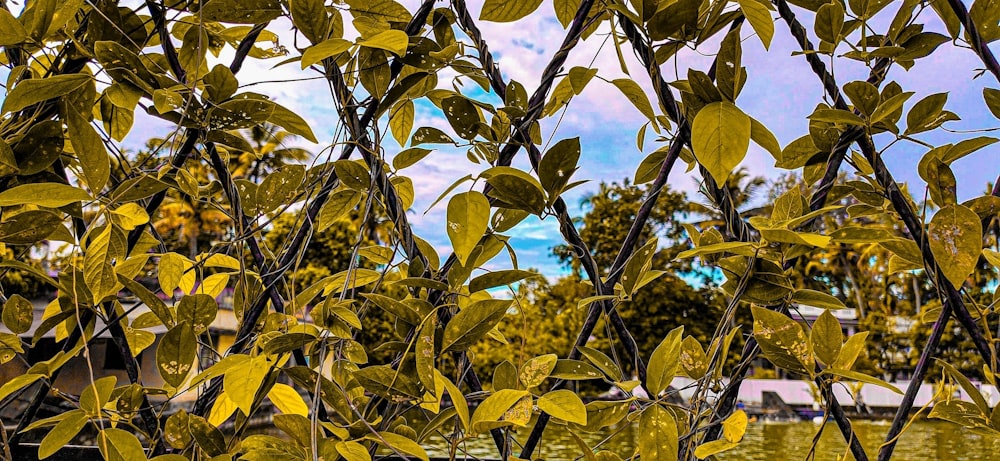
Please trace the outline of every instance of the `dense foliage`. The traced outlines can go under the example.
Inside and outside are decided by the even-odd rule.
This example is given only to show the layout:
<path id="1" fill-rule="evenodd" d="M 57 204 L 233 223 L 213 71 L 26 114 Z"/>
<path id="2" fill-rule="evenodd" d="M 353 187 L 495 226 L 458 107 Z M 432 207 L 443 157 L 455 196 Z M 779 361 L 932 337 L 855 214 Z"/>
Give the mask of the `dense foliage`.
<path id="1" fill-rule="evenodd" d="M 82 432 L 91 431 L 105 459 L 369 459 L 377 453 L 428 460 L 428 447 L 456 455 L 469 438 L 492 439 L 500 459 L 534 459 L 545 431 L 602 432 L 626 419 L 639 425 L 636 451 L 619 453 L 579 440 L 586 459 L 704 459 L 739 445 L 748 419 L 735 405 L 741 382 L 759 359 L 812 383 L 857 460 L 869 459 L 832 390 L 837 383 L 858 381 L 904 394 L 878 459 L 888 459 L 911 414 L 919 384 L 934 370 L 973 396 L 969 403 L 942 392 L 929 414 L 987 434 L 1000 435 L 1000 416 L 968 378 L 994 383 L 999 187 L 961 203 L 955 173 L 952 164 L 998 140 L 968 132 L 951 144 L 932 145 L 923 139 L 963 115 L 946 108 L 949 94 L 904 87 L 892 79 L 944 48 L 966 48 L 983 62 L 982 78 L 996 86 L 1000 68 L 988 44 L 1000 37 L 1000 7 L 992 0 L 846 0 L 553 0 L 565 37 L 532 89 L 502 73 L 480 27 L 484 22 L 516 22 L 537 13 L 542 0 L 487 0 L 472 12 L 464 0 L 424 0 L 411 9 L 393 0 L 227 0 L 130 2 L 31 0 L 18 11 L 0 2 L 0 44 L 6 80 L 0 121 L 0 263 L 3 302 L 0 365 L 17 373 L 0 386 L 0 408 L 26 401 L 10 432 L 2 430 L 4 457 L 18 451 L 29 434 L 43 434 L 37 455 L 47 458 Z M 562 196 L 588 178 L 575 177 L 585 144 L 544 131 L 538 121 L 573 111 L 573 100 L 603 76 L 595 68 L 565 66 L 580 41 L 599 37 L 629 77 L 605 81 L 646 119 L 637 129 L 639 149 L 648 152 L 625 184 L 604 184 L 588 198 L 589 212 L 575 217 Z M 769 46 L 777 34 L 790 34 L 824 94 L 808 118 L 808 131 L 782 148 L 770 130 L 736 102 L 750 76 L 742 63 L 744 47 Z M 293 137 L 320 142 L 306 118 L 260 92 L 241 71 L 248 60 L 266 60 L 327 82 L 332 138 L 313 154 L 291 145 Z M 428 162 L 429 145 L 467 151 L 469 175 L 452 178 L 435 205 L 445 210 L 446 254 L 414 233 L 408 214 L 422 177 L 409 177 L 407 169 Z M 556 220 L 564 242 L 553 250 L 573 273 L 553 282 L 518 267 L 509 238 L 530 215 Z M 108 336 L 128 380 L 92 375 L 77 396 L 51 388 L 72 359 L 93 360 L 89 347 Z M 793 171 L 762 207 L 749 209 L 750 191 L 763 185 L 739 168 L 752 143 L 772 156 L 776 168 Z M 906 188 L 882 158 L 904 144 L 924 151 L 905 166 L 923 182 Z M 134 124 L 150 116 L 175 128 L 132 154 Z M 856 308 L 864 330 L 846 338 L 831 309 Z M 273 424 L 284 436 L 247 434 L 250 419 L 274 407 Z M 233 339 L 222 343 L 211 323 L 225 314 L 222 298 L 232 301 Z M 693 200 L 668 187 L 668 176 L 698 179 L 703 197 Z M 581 395 L 615 385 L 626 394 L 618 401 L 584 403 Z M 788 314 L 800 304 L 829 309 L 809 326 Z M 849 63 L 870 74 L 865 79 L 841 82 L 829 69 Z M 677 375 L 693 379 L 694 397 L 682 403 L 671 384 Z M 47 335 L 57 338 L 60 352 L 43 360 L 32 354 Z M 70 409 L 38 419 L 42 402 L 52 394 Z M 990 114 L 1000 118 L 1000 90 L 987 88 L 982 95 Z M 907 390 L 896 389 L 879 377 L 901 373 L 913 378 Z M 39 323 L 29 294 L 52 296 Z M 691 51 L 712 57 L 711 66 L 689 68 Z M 894 327 L 901 315 L 919 319 L 906 331 Z M 434 112 L 441 124 L 423 127 L 422 111 Z M 187 396 L 189 409 L 167 412 Z M 153 370 L 137 357 L 155 355 Z"/>

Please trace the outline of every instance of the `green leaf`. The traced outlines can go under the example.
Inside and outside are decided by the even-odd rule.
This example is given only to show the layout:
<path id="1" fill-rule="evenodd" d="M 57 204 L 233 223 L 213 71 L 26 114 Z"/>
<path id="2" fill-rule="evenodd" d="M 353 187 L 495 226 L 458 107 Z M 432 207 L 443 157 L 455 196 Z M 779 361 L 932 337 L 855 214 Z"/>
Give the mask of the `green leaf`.
<path id="1" fill-rule="evenodd" d="M 622 93 L 639 111 L 643 115 L 656 127 L 657 126 L 656 115 L 648 99 L 647 94 L 634 80 L 626 78 L 611 81 Z"/>
<path id="2" fill-rule="evenodd" d="M 471 423 L 471 427 L 474 432 L 483 432 L 497 426 L 489 423 L 499 422 L 506 412 L 516 403 L 523 398 L 530 395 L 526 390 L 503 389 L 499 391 L 495 392 L 480 403 L 472 417 Z"/>
<path id="3" fill-rule="evenodd" d="M 537 9 L 543 0 L 486 0 L 483 6 L 479 19 L 482 20 L 496 22 L 510 22 L 518 20 L 527 16 Z"/>
<path id="4" fill-rule="evenodd" d="M 693 379 L 700 379 L 707 373 L 709 364 L 707 356 L 700 343 L 694 337 L 689 335 L 681 343 L 680 352 L 678 362 L 682 371 L 689 377 Z"/>
<path id="5" fill-rule="evenodd" d="M 265 356 L 249 358 L 230 368 L 225 372 L 223 384 L 225 392 L 229 399 L 234 402 L 244 415 L 250 415 L 257 394 L 269 372 L 270 368 Z"/>
<path id="6" fill-rule="evenodd" d="M 380 365 L 376 366 L 370 366 L 354 372 L 353 376 L 367 391 L 390 399 L 415 398 L 421 396 L 417 380 L 409 374 L 403 374 L 387 365 Z"/>
<path id="7" fill-rule="evenodd" d="M 574 18 L 578 10 L 582 0 L 554 0 L 553 5 L 556 16 L 563 28 L 567 28 Z"/>
<path id="8" fill-rule="evenodd" d="M 786 229 L 765 229 L 760 229 L 762 239 L 771 242 L 777 242 L 807 245 L 821 248 L 829 245 L 830 237 L 817 234 L 802 232 L 797 232 Z"/>
<path id="9" fill-rule="evenodd" d="M 573 174 L 578 168 L 578 163 L 581 152 L 580 139 L 576 137 L 559 141 L 547 151 L 541 160 L 538 169 L 538 176 L 543 189 L 549 194 L 550 200 L 559 195 Z"/>
<path id="10" fill-rule="evenodd" d="M 741 254 L 741 250 L 753 247 L 753 244 L 748 242 L 721 242 L 712 244 L 704 245 L 688 250 L 683 251 L 677 255 L 676 259 L 683 259 L 720 253 L 725 252 L 729 252 Z"/>
<path id="11" fill-rule="evenodd" d="M 255 24 L 266 23 L 280 17 L 283 12 L 279 0 L 210 0 L 201 7 L 200 14 L 203 19 L 213 21 L 237 24 Z"/>
<path id="12" fill-rule="evenodd" d="M 210 457 L 218 456 L 226 453 L 226 445 L 224 436 L 217 428 L 208 423 L 206 419 L 193 414 L 187 416 L 188 422 L 188 428 L 197 445 Z"/>
<path id="13" fill-rule="evenodd" d="M 829 310 L 824 310 L 820 316 L 814 323 L 810 333 L 812 346 L 818 359 L 822 361 L 824 364 L 831 365 L 835 362 L 843 343 L 843 333 L 839 321 L 831 314 Z"/>
<path id="14" fill-rule="evenodd" d="M 728 417 L 726 419 L 723 423 L 723 434 L 726 441 L 737 443 L 743 439 L 748 423 L 748 418 L 746 414 L 743 410 L 737 410 Z"/>
<path id="15" fill-rule="evenodd" d="M 692 143 L 697 160 L 706 168 L 716 183 L 723 184 L 737 165 L 743 160 L 749 148 L 751 125 L 750 118 L 732 103 L 726 102 L 715 102 L 707 105 L 701 109 L 695 117 L 692 127 Z"/>
<path id="16" fill-rule="evenodd" d="M 359 45 L 370 48 L 386 50 L 398 56 L 402 56 L 406 54 L 407 47 L 409 43 L 409 38 L 406 33 L 400 30 L 391 29 L 380 33 L 367 39 L 358 41 Z"/>
<path id="17" fill-rule="evenodd" d="M 574 392 L 569 390 L 562 389 L 549 392 L 538 398 L 537 405 L 541 410 L 556 418 L 572 423 L 583 425 L 587 425 L 587 411 L 585 406 L 579 396 Z"/>
<path id="18" fill-rule="evenodd" d="M 435 333 L 437 325 L 436 318 L 433 314 L 424 319 L 416 336 L 414 349 L 415 353 L 415 362 L 417 378 L 426 389 L 435 389 Z"/>
<path id="19" fill-rule="evenodd" d="M 975 385 L 949 362 L 937 358 L 936 360 L 953 380 L 958 383 L 969 396 L 981 411 L 985 414 L 990 412 L 990 407 L 987 401 L 982 394 L 977 386 Z"/>
<path id="20" fill-rule="evenodd" d="M 962 205 L 950 205 L 940 209 L 931 220 L 927 234 L 931 251 L 934 256 L 943 275 L 957 288 L 961 287 L 976 268 L 977 261 L 982 249 L 982 226 L 978 215 L 970 209 Z"/>
<path id="21" fill-rule="evenodd" d="M 116 294 L 118 281 L 112 262 L 124 258 L 127 248 L 126 238 L 123 232 L 112 225 L 105 225 L 103 231 L 93 238 L 87 247 L 84 259 L 84 279 L 93 295 L 95 304 L 108 295 Z"/>
<path id="22" fill-rule="evenodd" d="M 470 100 L 462 96 L 453 96 L 441 100 L 441 107 L 444 114 L 450 125 L 459 137 L 466 140 L 471 140 L 475 138 L 479 132 L 478 126 L 481 122 L 481 117 L 477 108 Z"/>
<path id="23" fill-rule="evenodd" d="M 324 0 L 292 0 L 288 2 L 292 21 L 294 25 L 312 43 L 316 43 L 326 38 L 330 28 L 330 19 L 329 14 L 325 7 Z M 336 18 L 342 20 L 338 14 Z"/>
<path id="24" fill-rule="evenodd" d="M 867 116 L 871 116 L 875 111 L 881 101 L 877 87 L 866 81 L 854 81 L 844 85 L 844 92 L 850 99 L 855 109 Z M 831 5 L 835 5 L 833 2 L 824 6 Z"/>
<path id="25" fill-rule="evenodd" d="M 538 273 L 533 271 L 517 270 L 501 270 L 491 272 L 475 277 L 470 281 L 469 288 L 470 293 L 474 293 L 478 291 L 500 286 L 506 286 L 527 278 L 536 277 L 541 277 Z"/>
<path id="26" fill-rule="evenodd" d="M 463 428 L 468 431 L 470 424 L 470 418 L 469 409 L 463 393 L 449 380 L 441 374 L 439 370 L 435 369 L 435 382 L 440 381 L 444 388 L 448 393 L 451 398 Z"/>
<path id="27" fill-rule="evenodd" d="M 205 294 L 195 294 L 193 295 L 187 295 L 182 297 L 176 307 L 177 323 L 186 322 L 191 325 L 195 334 L 199 335 L 207 330 L 216 317 L 219 309 L 216 301 L 212 296 Z"/>
<path id="28" fill-rule="evenodd" d="M 67 412 L 62 420 L 51 429 L 42 440 L 38 449 L 38 459 L 43 459 L 47 458 L 66 446 L 83 428 L 89 420 L 89 416 L 82 410 L 77 409 Z"/>
<path id="29" fill-rule="evenodd" d="M 395 155 L 392 161 L 393 168 L 396 170 L 401 170 L 417 163 L 433 151 L 433 150 L 413 147 L 404 150 Z M 400 142 L 401 145 L 405 144 L 405 140 Z"/>
<path id="30" fill-rule="evenodd" d="M 92 196 L 82 189 L 59 183 L 33 183 L 16 186 L 0 193 L 0 206 L 10 206 L 30 204 L 48 208 L 56 208 L 75 203 L 92 200 Z"/>
<path id="31" fill-rule="evenodd" d="M 592 363 L 613 381 L 617 382 L 622 380 L 623 376 L 621 370 L 610 357 L 598 350 L 585 346 L 577 346 L 577 350 Z"/>
<path id="32" fill-rule="evenodd" d="M 565 380 L 587 380 L 603 378 L 603 374 L 599 369 L 588 363 L 579 360 L 559 359 L 548 377 Z"/>
<path id="33" fill-rule="evenodd" d="M 1000 119 L 1000 90 L 989 88 L 983 88 L 983 95 L 988 109 L 996 118 Z"/>
<path id="34" fill-rule="evenodd" d="M 660 148 L 646 156 L 640 163 L 636 170 L 633 183 L 639 185 L 653 181 L 658 175 L 668 154 L 668 149 Z"/>
<path id="35" fill-rule="evenodd" d="M 164 293 L 173 293 L 176 288 L 180 287 L 185 294 L 190 293 L 196 281 L 195 271 L 192 269 L 193 263 L 186 258 L 176 253 L 166 253 L 161 256 L 159 261 L 158 270 L 158 276 L 160 287 Z"/>
<path id="36" fill-rule="evenodd" d="M 694 453 L 697 458 L 702 459 L 707 459 L 716 454 L 729 450 L 738 446 L 738 444 L 725 439 L 718 439 L 701 444 L 696 448 Z"/>
<path id="37" fill-rule="evenodd" d="M 520 369 L 519 378 L 520 382 L 526 388 L 530 388 L 538 386 L 548 377 L 557 364 L 558 356 L 554 354 L 547 354 L 541 356 L 535 357 L 524 363 Z"/>
<path id="38" fill-rule="evenodd" d="M 1 113 L 15 112 L 37 103 L 68 95 L 93 79 L 90 75 L 78 73 L 74 74 L 57 75 L 49 77 L 23 80 L 9 91 L 3 103 Z"/>
<path id="39" fill-rule="evenodd" d="M 499 166 L 488 169 L 481 174 L 494 189 L 488 193 L 506 203 L 501 206 L 521 210 L 540 215 L 546 204 L 541 184 L 534 178 L 523 171 L 511 167 Z"/>
<path id="40" fill-rule="evenodd" d="M 157 348 L 156 357 L 157 366 L 164 381 L 174 387 L 179 387 L 184 381 L 191 369 L 197 354 L 197 339 L 191 326 L 185 323 L 180 323 L 169 330 L 162 338 Z"/>
<path id="41" fill-rule="evenodd" d="M 773 19 L 769 10 L 764 4 L 756 0 L 738 0 L 741 10 L 760 39 L 765 49 L 768 49 L 774 34 L 774 28 Z"/>
<path id="42" fill-rule="evenodd" d="M 829 294 L 813 290 L 805 289 L 798 289 L 792 295 L 791 302 L 796 304 L 827 309 L 844 309 L 848 307 L 839 299 Z"/>
<path id="43" fill-rule="evenodd" d="M 110 158 L 102 140 L 94 128 L 85 117 L 74 110 L 69 110 L 65 119 L 67 124 L 69 136 L 74 150 L 80 162 L 87 185 L 94 191 L 102 191 L 110 176 Z"/>
<path id="44" fill-rule="evenodd" d="M 300 116 L 294 112 L 278 104 L 273 103 L 273 108 L 267 121 L 283 128 L 293 134 L 300 136 L 313 143 L 317 143 L 318 141 L 307 122 Z"/>
<path id="45" fill-rule="evenodd" d="M 783 314 L 753 305 L 751 307 L 754 320 L 753 327 L 753 333 L 764 354 L 774 365 L 792 371 L 812 375 L 815 366 L 813 352 L 807 337 L 798 323 Z"/>
<path id="46" fill-rule="evenodd" d="M 657 41 L 673 37 L 678 38 L 685 38 L 692 35 L 697 29 L 699 17 L 699 8 L 702 4 L 702 0 L 681 0 L 679 1 L 661 3 L 668 6 L 659 9 L 649 20 L 647 24 L 650 38 Z"/>
<path id="47" fill-rule="evenodd" d="M 350 41 L 340 38 L 331 38 L 315 45 L 309 47 L 303 52 L 301 60 L 301 68 L 304 69 L 325 59 L 339 55 L 345 52 L 353 45 Z"/>
<path id="48" fill-rule="evenodd" d="M 511 304 L 512 300 L 503 300 L 489 299 L 476 302 L 464 308 L 449 321 L 445 328 L 442 341 L 442 352 L 454 350 L 461 351 L 466 349 L 485 335 L 502 320 Z"/>
<path id="49" fill-rule="evenodd" d="M 943 111 L 943 107 L 947 101 L 948 93 L 937 93 L 928 96 L 917 102 L 910 110 L 907 116 L 907 127 L 904 133 L 909 134 L 918 133 L 936 128 L 946 121 L 957 119 L 948 117 L 949 112 Z"/>
<path id="50" fill-rule="evenodd" d="M 774 134 L 764 125 L 752 117 L 750 118 L 751 124 L 750 137 L 756 144 L 770 153 L 775 160 L 782 160 L 782 150 Z"/>
<path id="51" fill-rule="evenodd" d="M 411 138 L 411 145 L 415 146 L 426 143 L 437 144 L 455 144 L 455 141 L 449 136 L 439 129 L 432 127 L 421 127 L 416 130 Z"/>
<path id="52" fill-rule="evenodd" d="M 6 9 L 0 9 L 0 45 L 5 47 L 21 43 L 28 38 L 28 33 L 18 20 Z"/>
<path id="53" fill-rule="evenodd" d="M 159 320 L 163 326 L 171 327 L 175 324 L 171 312 L 167 307 L 165 303 L 150 290 L 140 283 L 125 277 L 121 274 L 118 274 L 118 279 L 125 287 L 128 290 L 142 301 Z"/>
<path id="54" fill-rule="evenodd" d="M 817 37 L 828 43 L 835 44 L 840 40 L 841 33 L 843 29 L 845 13 L 843 5 L 838 2 L 832 2 L 822 5 L 817 11 L 814 27 Z"/>
<path id="55" fill-rule="evenodd" d="M 404 100 L 394 105 L 390 113 L 389 124 L 393 136 L 400 145 L 405 145 L 412 130 L 414 118 L 414 103 L 410 100 Z"/>
<path id="56" fill-rule="evenodd" d="M 823 374 L 827 374 L 845 378 L 868 384 L 876 385 L 892 391 L 898 394 L 902 395 L 903 393 L 900 389 L 880 379 L 861 373 L 849 370 L 839 369 L 831 367 L 823 370 Z"/>
<path id="57" fill-rule="evenodd" d="M 904 103 L 916 93 L 913 92 L 904 92 L 883 100 L 872 114 L 869 121 L 874 124 L 887 119 L 896 120 L 897 116 L 896 114 L 900 112 Z"/>
<path id="58" fill-rule="evenodd" d="M 809 116 L 809 120 L 837 124 L 857 126 L 864 126 L 865 122 L 862 118 L 855 114 L 846 110 L 818 108 Z"/>
<path id="59" fill-rule="evenodd" d="M 676 461 L 678 454 L 678 430 L 676 422 L 670 412 L 658 404 L 653 404 L 645 409 L 639 419 L 638 437 L 637 444 L 640 458 L 646 460 L 669 461 Z"/>
<path id="60" fill-rule="evenodd" d="M 843 345 L 837 358 L 831 367 L 839 369 L 849 369 L 853 368 L 855 361 L 863 350 L 865 346 L 864 342 L 868 335 L 868 332 L 860 332 L 849 337 Z"/>
<path id="61" fill-rule="evenodd" d="M 487 198 L 477 191 L 470 191 L 453 196 L 448 205 L 446 230 L 456 255 L 463 265 L 467 264 L 470 255 L 488 228 L 490 213 L 490 205 Z"/>
<path id="62" fill-rule="evenodd" d="M 670 331 L 654 351 L 649 361 L 647 375 L 647 390 L 651 396 L 657 396 L 668 388 L 676 374 L 678 368 L 684 327 L 680 326 Z"/>
<path id="63" fill-rule="evenodd" d="M 356 190 L 350 189 L 342 189 L 332 193 L 327 201 L 320 210 L 317 227 L 317 231 L 321 232 L 327 229 L 336 222 L 348 215 L 360 202 L 362 198 L 362 194 Z"/>
<path id="64" fill-rule="evenodd" d="M 13 294 L 2 307 L 2 320 L 4 325 L 12 332 L 16 334 L 22 334 L 29 331 L 33 322 L 34 307 L 30 301 L 17 294 Z"/>
<path id="65" fill-rule="evenodd" d="M 968 14 L 972 22 L 977 28 L 984 43 L 989 43 L 1000 38 L 1000 6 L 995 2 L 987 0 L 977 0 L 973 2 Z"/>
<path id="66" fill-rule="evenodd" d="M 345 442 L 336 442 L 335 447 L 336 451 L 347 461 L 370 461 L 372 458 L 365 446 L 359 443 L 351 441 Z"/>
<path id="67" fill-rule="evenodd" d="M 125 430 L 114 428 L 103 429 L 99 434 L 97 442 L 100 450 L 105 460 L 112 461 L 122 461 L 147 460 L 146 455 L 142 445 L 137 436 Z"/>

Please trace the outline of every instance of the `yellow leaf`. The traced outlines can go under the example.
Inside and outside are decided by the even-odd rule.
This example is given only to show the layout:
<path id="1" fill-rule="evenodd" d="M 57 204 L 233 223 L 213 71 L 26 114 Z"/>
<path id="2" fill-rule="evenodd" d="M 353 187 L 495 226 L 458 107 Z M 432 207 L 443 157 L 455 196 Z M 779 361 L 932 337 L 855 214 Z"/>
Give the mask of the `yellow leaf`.
<path id="1" fill-rule="evenodd" d="M 233 401 L 229 399 L 226 392 L 220 393 L 213 406 L 207 418 L 208 422 L 214 426 L 219 427 L 224 422 L 237 410 L 237 406 Z"/>
<path id="2" fill-rule="evenodd" d="M 302 398 L 294 388 L 285 384 L 276 383 L 268 393 L 268 397 L 277 408 L 284 414 L 295 414 L 303 416 L 308 416 L 308 407 Z"/>

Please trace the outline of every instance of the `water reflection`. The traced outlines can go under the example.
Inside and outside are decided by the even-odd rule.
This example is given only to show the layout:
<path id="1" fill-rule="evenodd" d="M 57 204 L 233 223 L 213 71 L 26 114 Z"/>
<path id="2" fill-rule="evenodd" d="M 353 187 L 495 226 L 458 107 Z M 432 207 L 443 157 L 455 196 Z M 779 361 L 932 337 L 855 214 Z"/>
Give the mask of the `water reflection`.
<path id="1" fill-rule="evenodd" d="M 821 431 L 814 456 L 815 461 L 835 461 L 841 459 L 853 459 L 836 425 L 828 422 L 823 428 L 811 422 L 794 423 L 758 422 L 749 425 L 745 438 L 738 448 L 719 455 L 719 459 L 724 461 L 749 460 L 773 461 L 806 459 L 815 436 Z M 1000 439 L 982 436 L 964 431 L 952 423 L 933 421 L 917 421 L 903 434 L 894 452 L 893 459 L 903 460 L 932 459 L 936 460 L 981 461 L 1000 459 Z M 581 456 L 582 449 L 569 433 L 551 425 L 534 457 L 552 460 L 572 460 Z M 590 446 L 597 446 L 615 452 L 624 458 L 632 454 L 635 446 L 636 427 L 627 425 L 606 441 L 596 434 L 585 434 L 583 438 Z M 870 457 L 875 457 L 889 427 L 888 421 L 855 421 L 853 427 Z M 457 459 L 464 459 L 463 452 L 471 459 L 482 458 L 496 458 L 496 449 L 487 435 L 464 443 L 459 447 Z M 514 436 L 519 440 L 526 438 L 530 430 L 522 429 Z M 450 456 L 446 449 L 430 453 L 434 456 Z M 433 443 L 439 446 L 445 445 L 439 437 Z"/>

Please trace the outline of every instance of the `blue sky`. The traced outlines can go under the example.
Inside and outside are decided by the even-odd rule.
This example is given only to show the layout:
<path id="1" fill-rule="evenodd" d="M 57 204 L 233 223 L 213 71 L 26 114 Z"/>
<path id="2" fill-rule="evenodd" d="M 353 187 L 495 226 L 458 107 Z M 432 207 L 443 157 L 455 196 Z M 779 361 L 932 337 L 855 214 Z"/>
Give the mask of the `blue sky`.
<path id="1" fill-rule="evenodd" d="M 649 131 L 643 153 L 636 150 L 635 133 L 646 120 L 612 85 L 595 78 L 583 93 L 572 101 L 568 110 L 541 122 L 546 141 L 580 136 L 583 148 L 580 167 L 574 178 L 591 181 L 565 196 L 573 215 L 584 214 L 578 206 L 581 195 L 596 189 L 599 181 L 619 181 L 634 174 L 634 169 L 643 157 L 660 146 Z M 807 117 L 823 96 L 821 86 L 802 56 L 791 56 L 797 50 L 783 22 L 777 20 L 770 50 L 766 52 L 748 24 L 743 27 L 743 62 L 750 78 L 737 102 L 740 108 L 769 127 L 782 146 L 807 133 Z M 974 52 L 945 43 L 933 56 L 919 60 L 908 72 L 895 65 L 887 79 L 899 82 L 905 90 L 917 92 L 906 107 L 935 92 L 949 92 L 947 108 L 964 118 L 945 127 L 958 130 L 993 128 L 1000 125 L 988 112 L 982 98 L 982 86 L 999 87 L 989 74 L 972 79 L 981 64 Z M 480 22 L 485 39 L 495 53 L 505 77 L 522 82 L 530 94 L 538 84 L 538 77 L 565 35 L 547 0 L 533 16 L 511 24 Z M 276 101 L 304 115 L 322 142 L 318 145 L 301 144 L 316 153 L 333 141 L 337 126 L 328 87 L 320 80 L 292 83 L 282 81 L 316 75 L 299 69 L 297 63 L 272 68 L 280 59 L 248 62 L 240 74 L 241 83 L 263 82 L 246 90 L 271 94 Z M 403 173 L 415 180 L 417 201 L 409 215 L 419 235 L 432 243 L 444 257 L 450 250 L 444 227 L 445 201 L 424 214 L 429 204 L 455 180 L 486 168 L 467 161 L 464 149 L 440 149 Z M 550 277 L 566 272 L 550 254 L 550 248 L 562 242 L 554 218 L 530 219 L 512 232 L 511 244 L 517 249 L 519 267 L 536 267 Z M 989 147 L 954 163 L 960 200 L 980 195 L 997 173 L 995 148 Z M 600 76 L 608 80 L 624 77 L 614 49 L 599 31 L 575 49 L 565 69 L 578 65 L 597 68 Z M 908 182 L 914 194 L 921 194 L 925 186 L 916 173 L 916 163 L 927 148 L 911 143 L 898 143 L 884 154 L 898 181 Z M 687 68 L 706 69 L 718 47 L 717 39 L 694 51 L 682 52 L 675 66 L 664 66 L 667 79 L 684 78 Z M 769 155 L 754 145 L 742 165 L 753 174 L 773 178 L 783 173 Z M 669 178 L 670 186 L 696 198 L 699 176 L 678 165 Z M 137 127 L 125 144 L 134 150 L 149 136 L 162 136 L 166 128 L 162 123 L 137 121 Z M 867 77 L 867 68 L 838 58 L 834 70 L 839 84 Z M 438 110 L 427 103 L 418 105 L 416 126 L 432 126 L 451 131 Z M 950 134 L 938 131 L 916 137 L 932 144 L 951 142 L 981 134 Z M 625 44 L 632 78 L 652 95 L 651 85 Z M 944 31 L 939 21 L 929 7 L 920 18 L 927 24 L 925 30 Z M 272 28 L 282 36 L 282 45 L 292 46 L 287 24 L 278 23 Z M 462 91 L 471 96 L 483 96 L 482 91 L 467 79 Z M 885 24 L 895 12 L 892 5 L 874 21 Z M 800 20 L 811 30 L 811 13 L 796 9 Z M 386 154 L 389 158 L 401 148 L 387 137 Z M 510 267 L 510 261 L 499 258 L 490 264 L 491 269 Z M 470 9 L 476 17 L 483 2 L 470 0 Z M 452 74 L 441 74 L 441 87 L 450 87 Z M 523 152 L 514 166 L 526 167 Z M 401 1 L 413 11 L 416 0 Z M 877 145 L 884 146 L 888 140 L 877 138 Z"/>

